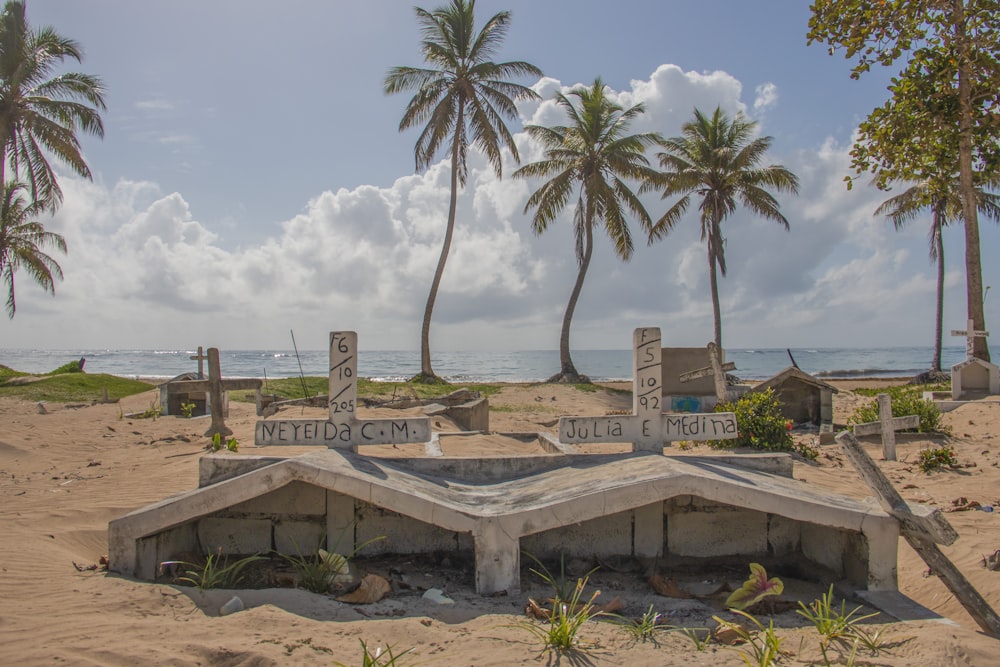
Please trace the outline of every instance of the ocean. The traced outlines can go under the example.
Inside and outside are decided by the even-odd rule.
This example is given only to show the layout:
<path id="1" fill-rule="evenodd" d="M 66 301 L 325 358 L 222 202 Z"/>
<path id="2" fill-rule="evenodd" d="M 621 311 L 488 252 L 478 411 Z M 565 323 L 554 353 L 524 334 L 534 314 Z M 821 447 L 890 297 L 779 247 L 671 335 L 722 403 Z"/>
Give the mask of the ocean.
<path id="1" fill-rule="evenodd" d="M 86 358 L 85 370 L 90 373 L 105 373 L 126 377 L 170 378 L 183 373 L 197 370 L 197 362 L 190 359 L 196 350 L 52 350 L 2 349 L 0 353 L 0 364 L 24 372 L 45 373 L 75 359 Z M 900 377 L 912 376 L 929 369 L 932 353 L 931 347 L 896 347 L 892 348 L 843 348 L 791 349 L 791 354 L 802 370 L 821 378 Z M 432 362 L 435 372 L 452 382 L 540 382 L 559 370 L 559 356 L 556 350 L 433 352 Z M 298 358 L 293 350 L 222 350 L 221 363 L 223 374 L 228 377 L 296 377 L 301 372 L 307 376 L 322 376 L 328 373 L 328 350 L 299 351 Z M 405 380 L 420 370 L 419 352 L 413 351 L 374 351 L 360 350 L 357 374 L 363 377 L 386 381 Z M 631 350 L 574 350 L 572 354 L 577 370 L 597 381 L 631 380 Z M 783 349 L 728 349 L 726 359 L 735 363 L 737 370 L 732 374 L 747 380 L 764 380 L 791 365 L 788 353 Z M 965 345 L 943 348 L 942 366 L 946 369 L 964 359 Z M 998 351 L 991 346 L 992 359 L 998 359 Z"/>

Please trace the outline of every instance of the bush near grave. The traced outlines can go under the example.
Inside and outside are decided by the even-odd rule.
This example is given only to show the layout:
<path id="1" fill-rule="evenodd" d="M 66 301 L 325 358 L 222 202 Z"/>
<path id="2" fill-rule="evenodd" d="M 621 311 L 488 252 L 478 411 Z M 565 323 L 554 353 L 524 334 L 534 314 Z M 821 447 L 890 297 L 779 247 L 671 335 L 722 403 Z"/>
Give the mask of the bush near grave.
<path id="1" fill-rule="evenodd" d="M 874 391 L 889 394 L 891 400 L 893 417 L 901 417 L 911 415 L 917 415 L 920 419 L 920 424 L 916 431 L 923 433 L 949 433 L 950 429 L 942 421 L 942 414 L 940 410 L 933 402 L 926 400 L 922 397 L 923 387 L 917 386 L 897 386 L 881 388 Z M 848 425 L 859 424 L 879 421 L 879 412 L 877 399 L 858 408 L 847 420 Z M 860 389 L 857 393 L 863 393 Z"/>
<path id="2" fill-rule="evenodd" d="M 739 448 L 743 447 L 767 451 L 795 451 L 795 445 L 788 429 L 788 421 L 781 412 L 780 404 L 773 390 L 769 388 L 762 392 L 752 392 L 745 394 L 735 401 L 719 403 L 715 406 L 715 412 L 731 412 L 736 414 L 738 436 L 733 439 L 708 441 L 709 446 L 715 448 Z"/>

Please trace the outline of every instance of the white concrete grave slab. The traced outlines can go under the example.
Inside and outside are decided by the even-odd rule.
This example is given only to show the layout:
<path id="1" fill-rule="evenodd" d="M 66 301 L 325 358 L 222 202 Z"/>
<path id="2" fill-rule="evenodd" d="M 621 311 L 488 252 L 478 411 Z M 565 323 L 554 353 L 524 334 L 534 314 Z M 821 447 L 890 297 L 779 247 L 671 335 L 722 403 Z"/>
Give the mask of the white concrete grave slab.
<path id="1" fill-rule="evenodd" d="M 349 449 L 356 452 L 359 445 L 379 444 L 424 443 L 431 439 L 430 422 L 428 418 L 377 419 L 365 420 L 356 418 L 357 390 L 357 333 L 352 331 L 330 333 L 329 354 L 329 418 L 325 420 L 303 419 L 258 421 L 255 428 L 255 444 L 259 446 L 268 445 L 316 445 L 336 449 Z"/>
<path id="2" fill-rule="evenodd" d="M 559 422 L 559 441 L 566 444 L 597 443 L 633 443 L 633 451 L 660 451 L 665 442 L 684 440 L 698 441 L 735 438 L 738 432 L 735 413 L 666 414 L 662 412 L 661 377 L 661 338 L 659 328 L 636 328 L 633 337 L 633 414 L 620 416 L 562 417 Z"/>

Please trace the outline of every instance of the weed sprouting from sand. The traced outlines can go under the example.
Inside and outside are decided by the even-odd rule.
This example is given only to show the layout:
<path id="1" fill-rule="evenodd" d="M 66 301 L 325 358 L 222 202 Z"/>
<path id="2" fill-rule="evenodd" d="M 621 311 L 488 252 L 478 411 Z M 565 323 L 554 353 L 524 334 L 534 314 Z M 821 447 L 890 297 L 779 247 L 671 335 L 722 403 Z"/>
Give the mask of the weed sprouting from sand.
<path id="1" fill-rule="evenodd" d="M 293 556 L 282 554 L 278 554 L 291 564 L 296 573 L 299 587 L 314 593 L 326 594 L 339 577 L 347 577 L 349 573 L 349 562 L 358 552 L 374 542 L 386 539 L 386 536 L 379 536 L 364 542 L 353 549 L 348 556 L 318 548 L 314 556 L 303 556 L 295 543 L 297 554 Z"/>
<path id="2" fill-rule="evenodd" d="M 550 571 L 542 561 L 527 551 L 521 552 L 535 562 L 539 569 L 529 568 L 530 572 L 534 573 L 553 589 L 553 598 L 557 600 L 565 600 L 572 596 L 575 586 L 566 576 L 565 565 L 565 555 L 560 553 L 559 573 L 558 577 Z M 587 579 L 598 570 L 600 566 L 596 566 L 583 575 L 583 580 Z"/>
<path id="3" fill-rule="evenodd" d="M 189 402 L 182 402 L 180 405 L 181 416 L 185 418 L 192 418 L 193 414 L 196 404 Z"/>
<path id="4" fill-rule="evenodd" d="M 578 579 L 571 595 L 566 599 L 553 599 L 553 606 L 546 624 L 538 624 L 527 618 L 509 626 L 525 630 L 541 640 L 544 650 L 570 651 L 578 648 L 580 630 L 587 621 L 604 614 L 594 609 L 594 602 L 601 592 L 596 590 L 586 602 L 582 601 L 584 590 L 587 584 L 587 578 Z"/>
<path id="5" fill-rule="evenodd" d="M 264 556 L 254 555 L 241 558 L 232 563 L 228 563 L 228 558 L 222 555 L 222 551 L 220 547 L 216 554 L 209 554 L 203 564 L 186 561 L 165 561 L 160 564 L 161 573 L 167 567 L 175 566 L 183 569 L 183 576 L 174 578 L 175 582 L 189 584 L 196 587 L 200 590 L 219 588 L 227 589 L 236 588 L 243 578 L 243 570 L 252 562 L 264 560 Z"/>
<path id="6" fill-rule="evenodd" d="M 216 432 L 213 436 L 212 441 L 208 448 L 213 452 L 219 452 L 223 447 L 223 441 L 220 433 Z M 238 441 L 235 437 L 231 437 L 224 444 L 226 450 L 235 453 L 239 451 L 239 445 Z"/>
<path id="7" fill-rule="evenodd" d="M 711 631 L 707 628 L 694 628 L 682 627 L 677 629 L 680 633 L 692 641 L 696 650 L 700 652 L 706 650 L 711 639 Z"/>
<path id="8" fill-rule="evenodd" d="M 368 646 L 364 640 L 359 640 L 362 647 L 362 658 L 361 667 L 402 667 L 402 664 L 396 661 L 415 650 L 412 648 L 407 649 L 398 654 L 394 653 L 393 649 L 391 645 L 387 645 L 384 650 L 379 646 L 372 651 Z M 338 667 L 348 667 L 344 663 L 338 662 L 333 663 Z"/>
<path id="9" fill-rule="evenodd" d="M 942 447 L 925 449 L 919 452 L 918 466 L 922 472 L 926 473 L 956 466 L 958 462 L 954 448 L 948 444 Z"/>
<path id="10" fill-rule="evenodd" d="M 742 610 L 732 609 L 730 611 L 743 617 L 752 623 L 755 628 L 748 628 L 736 622 L 728 621 L 717 616 L 712 617 L 721 627 L 734 633 L 750 651 L 747 652 L 737 649 L 745 663 L 749 667 L 769 667 L 775 664 L 781 657 L 780 647 L 783 641 L 775 632 L 773 619 L 769 621 L 767 628 L 755 617 L 751 614 Z"/>
<path id="11" fill-rule="evenodd" d="M 879 615 L 876 613 L 860 615 L 861 605 L 847 612 L 846 601 L 842 600 L 839 609 L 833 603 L 833 584 L 826 593 L 808 605 L 799 602 L 798 614 L 812 623 L 820 635 L 820 650 L 827 665 L 831 664 L 827 652 L 834 645 L 841 651 L 850 648 L 850 656 L 855 655 L 859 644 L 863 645 L 876 656 L 882 645 L 881 632 L 870 634 L 861 627 L 859 623 Z"/>
<path id="12" fill-rule="evenodd" d="M 657 634 L 674 628 L 663 623 L 664 614 L 654 611 L 654 606 L 650 605 L 646 612 L 638 620 L 617 615 L 611 615 L 611 621 L 616 624 L 632 637 L 634 641 L 644 643 L 648 641 L 655 643 Z"/>

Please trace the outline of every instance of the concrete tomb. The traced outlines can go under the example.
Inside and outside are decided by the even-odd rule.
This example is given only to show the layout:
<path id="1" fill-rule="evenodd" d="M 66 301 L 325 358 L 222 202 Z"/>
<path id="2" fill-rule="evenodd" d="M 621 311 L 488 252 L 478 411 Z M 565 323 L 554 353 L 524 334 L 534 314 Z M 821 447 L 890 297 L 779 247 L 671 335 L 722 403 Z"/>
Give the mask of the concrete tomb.
<path id="1" fill-rule="evenodd" d="M 995 395 L 1000 394 L 1000 367 L 992 363 L 975 357 L 973 351 L 974 339 L 978 337 L 984 338 L 989 335 L 989 331 L 975 330 L 973 320 L 968 320 L 966 330 L 951 330 L 951 336 L 965 336 L 967 341 L 966 350 L 966 360 L 952 367 L 951 371 L 952 389 L 952 401 L 975 399 L 988 395 Z"/>
<path id="2" fill-rule="evenodd" d="M 662 447 L 672 440 L 723 439 L 736 433 L 735 416 L 723 413 L 675 415 L 663 412 L 660 331 L 642 327 L 633 333 L 633 409 L 630 415 L 562 417 L 557 441 L 548 434 L 537 434 L 546 454 L 510 457 L 452 458 L 442 456 L 382 457 L 366 443 L 431 440 L 426 419 L 364 420 L 355 416 L 357 337 L 352 331 L 330 334 L 330 414 L 326 420 L 261 420 L 256 427 L 256 444 L 313 444 L 321 447 L 301 456 L 211 454 L 201 460 L 199 487 L 129 513 L 109 524 L 109 571 L 154 581 L 159 563 L 189 551 L 240 555 L 307 550 L 317 545 L 348 552 L 376 535 L 388 538 L 365 547 L 360 556 L 382 553 L 453 553 L 474 560 L 475 589 L 482 594 L 520 591 L 522 549 L 540 558 L 567 556 L 655 559 L 660 565 L 723 557 L 787 561 L 803 572 L 824 572 L 824 581 L 843 580 L 860 590 L 895 592 L 899 520 L 878 506 L 833 494 L 793 479 L 787 454 L 684 455 Z M 572 454 L 573 443 L 632 442 L 633 452 Z"/>
<path id="3" fill-rule="evenodd" d="M 762 392 L 771 387 L 781 405 L 781 412 L 783 416 L 797 424 L 807 423 L 819 427 L 821 445 L 834 443 L 833 422 L 833 394 L 838 393 L 838 388 L 817 379 L 794 366 L 789 366 L 777 374 L 753 387 L 750 392 Z"/>

